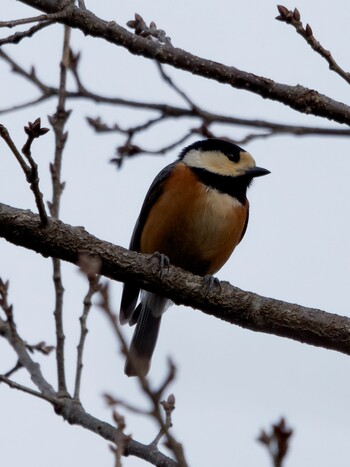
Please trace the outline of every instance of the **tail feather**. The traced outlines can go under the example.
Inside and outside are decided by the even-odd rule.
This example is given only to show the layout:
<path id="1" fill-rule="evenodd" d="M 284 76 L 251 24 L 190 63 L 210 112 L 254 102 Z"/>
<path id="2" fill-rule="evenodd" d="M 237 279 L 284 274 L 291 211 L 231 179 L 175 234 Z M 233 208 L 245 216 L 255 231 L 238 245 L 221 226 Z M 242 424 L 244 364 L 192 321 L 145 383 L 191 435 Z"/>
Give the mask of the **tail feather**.
<path id="1" fill-rule="evenodd" d="M 135 311 L 133 316 L 137 317 L 137 322 L 135 331 L 131 343 L 129 351 L 130 355 L 126 362 L 124 372 L 129 376 L 133 376 L 140 375 L 145 376 L 149 370 L 152 357 L 156 346 L 162 315 L 171 302 L 164 298 L 147 292 L 142 296 L 142 301 Z"/>
<path id="2" fill-rule="evenodd" d="M 158 336 L 161 321 L 161 317 L 153 317 L 151 309 L 145 306 L 138 321 L 136 327 L 129 350 L 130 355 L 125 364 L 125 373 L 129 376 L 133 376 L 140 375 L 145 376 L 149 370 L 152 356 L 154 352 Z"/>
<path id="3" fill-rule="evenodd" d="M 140 291 L 139 287 L 129 283 L 124 284 L 121 302 L 119 319 L 121 324 L 128 322 L 132 319 Z"/>

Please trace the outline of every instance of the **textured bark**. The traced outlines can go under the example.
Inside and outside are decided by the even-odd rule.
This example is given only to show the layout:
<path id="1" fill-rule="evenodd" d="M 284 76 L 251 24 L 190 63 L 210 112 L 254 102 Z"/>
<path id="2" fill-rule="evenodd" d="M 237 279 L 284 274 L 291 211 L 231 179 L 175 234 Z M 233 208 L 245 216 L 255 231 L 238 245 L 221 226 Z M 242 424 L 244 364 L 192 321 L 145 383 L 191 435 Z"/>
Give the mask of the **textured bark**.
<path id="1" fill-rule="evenodd" d="M 301 342 L 334 350 L 350 355 L 350 322 L 349 318 L 302 306 L 260 296 L 251 292 L 246 292 L 225 282 L 221 282 L 221 287 L 212 287 L 209 291 L 202 285 L 204 279 L 172 266 L 160 277 L 158 259 L 136 253 L 103 241 L 91 235 L 82 227 L 74 227 L 50 218 L 47 227 L 41 227 L 39 216 L 31 212 L 0 204 L 0 236 L 15 244 L 37 252 L 47 257 L 56 257 L 74 264 L 78 263 L 80 255 L 87 254 L 100 258 L 101 263 L 101 274 L 112 279 L 120 281 L 134 281 L 147 290 L 165 295 L 178 304 L 183 304 L 197 308 L 210 315 L 251 330 L 272 334 L 293 339 Z"/>
<path id="2" fill-rule="evenodd" d="M 300 112 L 322 117 L 342 123 L 350 124 L 350 107 L 317 92 L 299 85 L 292 86 L 275 82 L 270 79 L 252 74 L 233 67 L 199 57 L 178 48 L 163 45 L 155 41 L 151 41 L 130 32 L 113 21 L 106 21 L 99 18 L 89 11 L 80 9 L 72 5 L 66 8 L 64 17 L 56 20 L 74 28 L 80 29 L 86 35 L 102 38 L 114 44 L 126 48 L 130 53 L 158 61 L 192 73 L 196 75 L 230 85 L 235 88 L 242 89 L 258 94 L 262 97 L 280 102 Z M 56 10 L 51 0 L 20 0 L 21 2 L 48 13 L 61 12 L 65 5 L 65 1 L 58 2 Z"/>

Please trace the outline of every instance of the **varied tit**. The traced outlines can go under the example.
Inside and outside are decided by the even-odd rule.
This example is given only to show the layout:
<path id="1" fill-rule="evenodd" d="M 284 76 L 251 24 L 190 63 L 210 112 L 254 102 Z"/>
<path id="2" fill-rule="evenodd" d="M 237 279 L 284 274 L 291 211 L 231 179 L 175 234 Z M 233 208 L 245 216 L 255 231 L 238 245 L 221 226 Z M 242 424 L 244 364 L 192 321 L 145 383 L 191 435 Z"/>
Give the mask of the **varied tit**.
<path id="1" fill-rule="evenodd" d="M 245 234 L 249 215 L 249 203 L 245 193 L 254 178 L 271 173 L 267 170 L 256 166 L 254 159 L 248 152 L 236 145 L 221 139 L 207 139 L 188 146 L 181 153 L 178 160 L 164 168 L 154 180 L 146 196 L 130 242 L 130 249 L 141 253 L 150 254 L 158 252 L 169 258 L 170 263 L 198 275 L 204 276 L 214 274 L 223 266 Z M 130 325 L 136 325 L 130 348 L 131 359 L 126 360 L 125 373 L 129 376 L 134 376 L 138 373 L 144 375 L 148 373 L 158 334 L 163 312 L 172 304 L 167 298 L 143 290 L 140 304 L 136 306 L 140 290 L 136 283 L 125 283 L 121 300 L 120 317 L 121 323 L 129 322 Z M 136 363 L 138 371 L 132 365 Z"/>

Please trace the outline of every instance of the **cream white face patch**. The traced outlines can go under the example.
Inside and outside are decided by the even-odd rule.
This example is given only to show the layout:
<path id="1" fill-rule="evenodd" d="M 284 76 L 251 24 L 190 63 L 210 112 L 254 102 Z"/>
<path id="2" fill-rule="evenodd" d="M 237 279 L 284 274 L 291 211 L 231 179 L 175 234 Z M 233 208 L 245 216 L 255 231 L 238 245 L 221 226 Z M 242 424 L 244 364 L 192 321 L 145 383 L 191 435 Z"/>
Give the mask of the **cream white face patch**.
<path id="1" fill-rule="evenodd" d="M 219 151 L 201 151 L 194 149 L 184 155 L 183 162 L 190 167 L 199 168 L 221 175 L 228 176 L 236 176 L 243 175 L 247 169 L 251 168 L 256 166 L 255 161 L 251 155 L 247 152 L 240 152 L 240 160 L 237 162 L 230 160 L 226 155 Z"/>

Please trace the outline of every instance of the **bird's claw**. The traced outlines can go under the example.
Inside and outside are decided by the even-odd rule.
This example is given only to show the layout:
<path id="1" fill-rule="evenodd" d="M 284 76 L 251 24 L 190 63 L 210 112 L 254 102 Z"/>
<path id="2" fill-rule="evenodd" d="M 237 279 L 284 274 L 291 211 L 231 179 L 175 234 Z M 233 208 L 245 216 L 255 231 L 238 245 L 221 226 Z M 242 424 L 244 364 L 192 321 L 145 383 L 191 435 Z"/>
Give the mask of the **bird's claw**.
<path id="1" fill-rule="evenodd" d="M 206 290 L 207 295 L 211 289 L 215 286 L 215 287 L 219 287 L 221 292 L 222 287 L 221 286 L 220 280 L 218 278 L 208 274 L 203 277 L 203 281 L 202 288 L 205 288 Z"/>
<path id="2" fill-rule="evenodd" d="M 160 277 L 162 278 L 164 272 L 169 270 L 170 262 L 170 261 L 169 257 L 160 252 L 156 252 L 152 254 L 150 259 L 152 259 L 155 257 L 158 259 L 159 263 L 160 273 Z"/>

